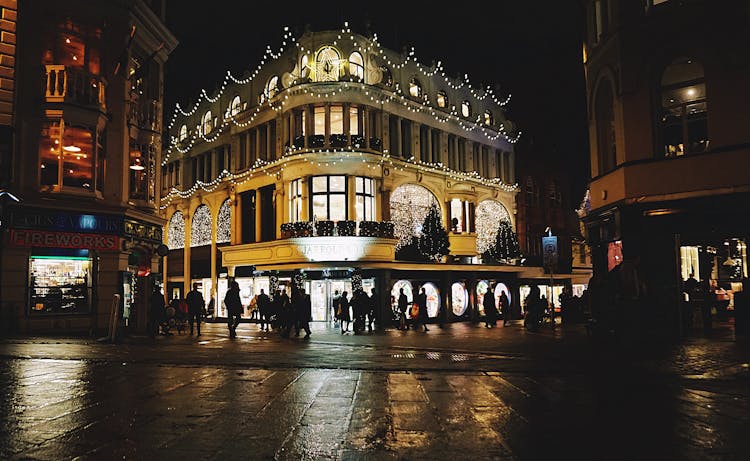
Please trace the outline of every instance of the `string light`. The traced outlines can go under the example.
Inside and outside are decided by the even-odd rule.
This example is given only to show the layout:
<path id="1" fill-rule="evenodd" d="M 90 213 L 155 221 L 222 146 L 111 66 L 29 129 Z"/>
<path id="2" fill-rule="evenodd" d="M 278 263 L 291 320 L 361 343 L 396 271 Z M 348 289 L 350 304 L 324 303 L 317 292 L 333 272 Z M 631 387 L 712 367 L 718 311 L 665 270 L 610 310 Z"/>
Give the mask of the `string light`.
<path id="1" fill-rule="evenodd" d="M 412 237 L 417 237 L 421 235 L 422 225 L 432 205 L 439 206 L 437 199 L 429 190 L 419 185 L 413 184 L 405 184 L 395 189 L 391 195 L 390 202 L 391 220 L 394 225 L 394 237 L 398 239 L 395 249 L 397 250 L 409 244 Z"/>
<path id="2" fill-rule="evenodd" d="M 199 205 L 195 211 L 191 223 L 191 247 L 197 247 L 211 244 L 211 238 L 212 222 L 210 212 L 210 210 L 207 205 Z"/>
<path id="3" fill-rule="evenodd" d="M 476 242 L 478 254 L 483 254 L 492 247 L 495 243 L 497 232 L 502 221 L 510 222 L 510 215 L 507 210 L 500 202 L 493 200 L 486 200 L 479 203 L 475 212 L 477 239 Z"/>
<path id="4" fill-rule="evenodd" d="M 179 211 L 176 211 L 172 216 L 169 223 L 168 232 L 168 245 L 169 249 L 182 249 L 185 245 L 185 226 L 183 214 Z"/>
<path id="5" fill-rule="evenodd" d="M 375 33 L 366 46 L 361 46 L 354 38 L 347 25 L 342 30 L 342 34 L 347 34 L 358 52 L 382 58 L 392 69 L 399 70 L 405 68 L 409 62 L 413 62 L 417 70 L 426 77 L 430 78 L 440 73 L 449 89 L 458 90 L 467 88 L 472 97 L 478 101 L 482 101 L 489 97 L 494 103 L 503 108 L 509 103 L 511 95 L 500 101 L 489 87 L 479 90 L 470 85 L 468 75 L 464 74 L 464 81 L 456 83 L 445 75 L 441 60 L 430 70 L 418 62 L 413 48 L 397 63 L 397 58 L 388 56 L 392 53 L 382 48 Z M 171 130 L 179 116 L 192 117 L 199 109 L 203 102 L 214 103 L 220 100 L 230 83 L 242 85 L 249 85 L 261 71 L 267 60 L 271 59 L 278 60 L 287 48 L 287 44 L 293 44 L 304 52 L 304 48 L 292 34 L 286 26 L 282 41 L 283 45 L 276 54 L 267 46 L 261 62 L 248 78 L 240 79 L 236 78 L 228 70 L 215 96 L 211 97 L 205 89 L 201 90 L 198 100 L 190 110 L 186 111 L 177 103 L 167 129 Z M 225 114 L 221 124 L 210 133 L 202 133 L 198 127 L 185 147 L 185 139 L 181 133 L 178 137 L 171 137 L 170 146 L 166 150 L 162 166 L 168 162 L 173 149 L 183 154 L 189 152 L 199 138 L 209 143 L 214 142 L 232 124 L 243 127 L 251 124 L 262 108 L 269 107 L 280 113 L 288 96 L 279 94 L 275 99 L 282 101 L 275 106 L 273 101 L 268 100 L 256 106 L 255 113 L 244 122 L 237 121 L 243 114 L 229 110 L 216 112 Z M 372 101 L 381 104 L 386 101 L 402 103 L 410 111 L 427 113 L 433 116 L 438 123 L 444 123 L 451 119 L 457 120 L 460 127 L 466 131 L 478 131 L 490 140 L 495 140 L 502 136 L 512 144 L 518 141 L 521 131 L 514 136 L 506 132 L 505 123 L 500 123 L 497 127 L 498 132 L 494 133 L 481 124 L 481 120 L 467 123 L 462 120 L 452 111 L 442 117 L 433 109 L 427 95 L 421 103 L 409 103 L 398 84 L 395 92 L 390 95 L 383 91 L 384 100 L 378 100 L 373 96 L 369 97 Z M 373 86 L 362 83 L 358 86 L 350 86 L 354 89 L 365 90 L 368 96 Z M 330 97 L 330 92 L 326 89 L 324 93 L 311 92 L 313 97 Z M 294 89 L 296 86 L 281 91 L 281 93 Z"/>
<path id="6" fill-rule="evenodd" d="M 222 204 L 219 210 L 217 221 L 217 232 L 216 243 L 231 243 L 231 211 L 230 200 L 226 199 Z"/>

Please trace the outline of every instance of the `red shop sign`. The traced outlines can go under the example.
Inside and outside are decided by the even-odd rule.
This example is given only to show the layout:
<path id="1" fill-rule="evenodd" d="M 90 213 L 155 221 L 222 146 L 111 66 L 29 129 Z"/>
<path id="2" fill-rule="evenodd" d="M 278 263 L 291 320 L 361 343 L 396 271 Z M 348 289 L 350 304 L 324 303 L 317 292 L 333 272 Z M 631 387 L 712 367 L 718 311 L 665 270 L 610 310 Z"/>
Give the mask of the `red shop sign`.
<path id="1" fill-rule="evenodd" d="M 104 251 L 119 251 L 119 237 L 113 235 L 91 234 L 60 232 L 37 230 L 30 230 L 12 229 L 10 232 L 10 244 L 15 246 L 24 247 L 47 247 L 77 249 L 88 249 Z"/>

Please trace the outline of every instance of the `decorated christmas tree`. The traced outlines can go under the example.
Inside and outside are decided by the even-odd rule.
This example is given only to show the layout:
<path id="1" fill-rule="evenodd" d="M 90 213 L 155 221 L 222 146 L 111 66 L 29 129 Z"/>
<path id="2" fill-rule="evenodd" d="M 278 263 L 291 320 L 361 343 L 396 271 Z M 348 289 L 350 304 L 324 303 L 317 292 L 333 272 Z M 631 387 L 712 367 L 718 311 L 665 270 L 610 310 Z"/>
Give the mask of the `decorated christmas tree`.
<path id="1" fill-rule="evenodd" d="M 449 253 L 449 245 L 448 234 L 442 224 L 441 215 L 440 211 L 434 203 L 430 208 L 422 227 L 422 233 L 419 239 L 419 250 L 429 261 L 440 261 L 443 257 Z"/>
<path id="2" fill-rule="evenodd" d="M 517 237 L 511 226 L 510 222 L 502 219 L 496 235 L 495 243 L 484 256 L 496 261 L 507 261 L 511 259 L 520 257 L 521 254 Z"/>

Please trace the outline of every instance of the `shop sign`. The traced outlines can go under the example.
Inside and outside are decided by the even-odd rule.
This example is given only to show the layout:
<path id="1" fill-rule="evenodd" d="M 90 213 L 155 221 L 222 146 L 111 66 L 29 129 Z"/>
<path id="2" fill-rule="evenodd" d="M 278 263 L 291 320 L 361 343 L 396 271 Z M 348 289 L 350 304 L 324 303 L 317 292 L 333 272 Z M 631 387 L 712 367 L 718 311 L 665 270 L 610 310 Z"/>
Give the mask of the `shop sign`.
<path id="1" fill-rule="evenodd" d="M 124 223 L 124 232 L 125 236 L 162 243 L 162 227 L 131 220 L 126 220 Z"/>
<path id="2" fill-rule="evenodd" d="M 556 266 L 558 261 L 558 257 L 557 236 L 547 236 L 542 238 L 543 258 L 543 262 L 545 267 L 552 267 Z"/>
<path id="3" fill-rule="evenodd" d="M 9 239 L 11 245 L 22 247 L 43 247 L 77 249 L 88 249 L 104 251 L 119 251 L 119 237 L 112 235 L 89 234 L 62 232 L 53 232 L 41 230 L 27 230 L 11 229 Z"/>
<path id="4" fill-rule="evenodd" d="M 50 210 L 16 207 L 9 215 L 9 227 L 16 229 L 41 229 L 55 231 L 121 235 L 123 231 L 123 218 L 119 216 L 68 213 Z"/>
<path id="5" fill-rule="evenodd" d="M 355 261 L 361 259 L 366 251 L 366 244 L 349 239 L 339 241 L 326 243 L 307 243 L 298 246 L 299 252 L 303 255 L 310 261 Z"/>

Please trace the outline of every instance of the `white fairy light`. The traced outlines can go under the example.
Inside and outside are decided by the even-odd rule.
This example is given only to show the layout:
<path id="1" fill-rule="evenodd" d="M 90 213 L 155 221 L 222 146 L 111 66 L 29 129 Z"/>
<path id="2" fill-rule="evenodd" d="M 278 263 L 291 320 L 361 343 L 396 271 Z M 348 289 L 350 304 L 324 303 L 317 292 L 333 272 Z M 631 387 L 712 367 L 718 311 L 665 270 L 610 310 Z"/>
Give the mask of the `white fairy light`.
<path id="1" fill-rule="evenodd" d="M 434 204 L 440 209 L 439 203 L 435 196 L 427 189 L 421 186 L 414 184 L 404 184 L 393 191 L 390 200 L 390 206 L 391 220 L 394 224 L 394 235 L 398 240 L 395 249 L 397 250 L 409 243 L 411 237 L 420 235 L 423 222 L 429 211 L 430 207 Z"/>
<path id="2" fill-rule="evenodd" d="M 212 221 L 209 207 L 206 205 L 199 205 L 195 211 L 191 223 L 191 240 L 190 247 L 196 247 L 211 244 L 211 235 Z"/>
<path id="3" fill-rule="evenodd" d="M 220 207 L 217 219 L 217 232 L 216 243 L 231 243 L 231 209 L 230 200 L 226 199 Z"/>
<path id="4" fill-rule="evenodd" d="M 180 211 L 176 211 L 172 216 L 169 222 L 168 229 L 168 245 L 169 249 L 180 249 L 185 247 L 185 224 L 183 215 Z"/>
<path id="5" fill-rule="evenodd" d="M 497 233 L 501 221 L 511 222 L 510 215 L 507 210 L 500 202 L 493 200 L 486 200 L 479 203 L 476 209 L 476 215 L 475 219 L 476 225 L 477 239 L 476 244 L 478 253 L 482 254 L 494 245 Z"/>

